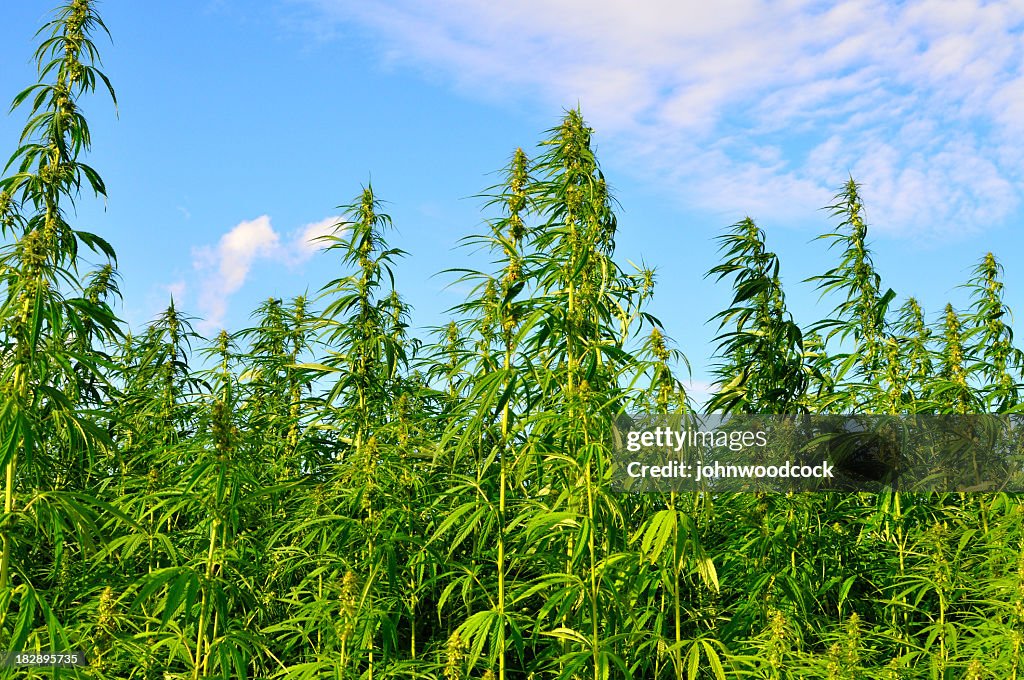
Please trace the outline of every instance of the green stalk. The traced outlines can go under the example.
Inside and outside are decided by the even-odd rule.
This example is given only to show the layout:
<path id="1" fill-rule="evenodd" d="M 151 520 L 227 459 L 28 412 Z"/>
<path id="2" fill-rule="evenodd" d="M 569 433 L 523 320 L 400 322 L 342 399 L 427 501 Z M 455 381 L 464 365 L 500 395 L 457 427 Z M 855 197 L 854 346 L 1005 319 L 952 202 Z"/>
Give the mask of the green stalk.
<path id="1" fill-rule="evenodd" d="M 206 659 L 203 650 L 205 639 L 205 632 L 208 598 L 208 590 L 204 587 L 200 608 L 200 615 L 198 625 L 195 658 L 193 672 L 193 679 L 198 680 L 201 667 L 205 667 Z M 212 518 L 209 537 L 209 545 L 206 562 L 206 578 L 208 583 L 212 578 L 214 566 L 214 555 L 216 544 L 218 518 Z M 207 643 L 207 652 L 210 647 Z"/>
<path id="2" fill-rule="evenodd" d="M 505 680 L 506 665 L 505 580 L 505 543 L 506 521 L 506 460 L 509 420 L 509 404 L 507 400 L 502 410 L 501 425 L 502 442 L 499 463 L 499 494 L 497 564 L 498 580 L 498 610 L 500 621 L 498 640 L 499 652 L 499 680 Z M 506 373 L 506 391 L 511 378 L 509 374 L 511 363 L 511 347 L 507 344 L 504 361 L 504 369 Z"/>
<path id="3" fill-rule="evenodd" d="M 11 516 L 14 506 L 14 498 L 15 472 L 17 460 L 17 451 L 15 451 L 6 467 L 5 481 L 5 500 L 4 505 L 5 519 Z M 11 546 L 11 539 L 9 531 L 5 523 L 2 536 L 3 546 L 2 558 L 0 558 L 0 595 L 8 589 Z"/>
<path id="4" fill-rule="evenodd" d="M 594 501 L 590 461 L 588 456 L 585 471 L 585 482 L 587 487 L 588 519 L 590 526 L 588 533 L 588 547 L 590 566 L 589 572 L 591 609 L 591 633 L 592 639 L 594 678 L 600 677 L 599 668 L 599 659 L 598 596 L 596 561 L 596 551 L 595 534 L 596 534 Z"/>
<path id="5" fill-rule="evenodd" d="M 500 323 L 505 342 L 503 368 L 505 375 L 504 392 L 508 393 L 515 379 L 512 373 L 513 358 L 516 351 L 515 340 L 517 325 L 515 317 L 509 309 L 509 295 L 522 276 L 519 251 L 526 230 L 521 215 L 526 202 L 525 185 L 528 178 L 527 157 L 520 147 L 514 154 L 510 176 L 510 191 L 506 202 L 509 212 L 507 221 L 509 245 L 505 247 L 507 258 L 505 273 L 502 281 L 505 297 Z M 498 577 L 498 608 L 501 624 L 499 630 L 499 680 L 506 680 L 506 580 L 507 482 L 507 460 L 509 452 L 509 436 L 511 409 L 511 397 L 504 402 L 501 417 L 501 435 L 499 469 L 499 515 L 497 567 Z"/>
<path id="6" fill-rule="evenodd" d="M 499 679 L 504 679 L 506 666 L 506 654 L 505 650 L 506 640 L 505 607 L 505 569 L 504 565 L 505 555 L 505 541 L 504 537 L 505 525 L 505 490 L 504 486 L 505 480 L 504 468 L 502 469 L 499 508 L 499 532 L 497 558 L 498 568 L 498 610 L 500 621 L 498 640 L 499 652 Z"/>
<path id="7" fill-rule="evenodd" d="M 669 501 L 669 505 L 673 520 L 673 598 L 675 641 L 677 648 L 681 641 L 681 598 L 680 590 L 681 560 L 682 556 L 679 547 L 679 534 L 678 517 L 676 513 L 676 491 L 671 491 Z"/>
<path id="8" fill-rule="evenodd" d="M 2 534 L 2 556 L 0 556 L 0 597 L 4 597 L 9 585 L 10 558 L 12 549 L 10 531 L 10 518 L 14 510 L 16 475 L 18 451 L 16 446 L 5 468 L 4 520 Z M 24 373 L 22 365 L 15 365 L 13 376 L 18 396 L 18 404 L 23 403 L 27 392 L 27 385 L 24 379 Z M 6 619 L 7 610 L 6 606 L 0 617 L 0 624 Z"/>

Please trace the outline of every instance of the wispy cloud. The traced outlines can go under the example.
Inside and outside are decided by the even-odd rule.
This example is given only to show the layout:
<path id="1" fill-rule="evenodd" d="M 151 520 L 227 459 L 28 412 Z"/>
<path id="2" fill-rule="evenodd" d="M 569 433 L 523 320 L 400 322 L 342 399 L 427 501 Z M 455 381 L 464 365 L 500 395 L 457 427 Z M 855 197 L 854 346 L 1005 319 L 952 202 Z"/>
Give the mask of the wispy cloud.
<path id="1" fill-rule="evenodd" d="M 246 282 L 252 268 L 258 261 L 271 259 L 294 266 L 304 263 L 316 253 L 322 245 L 318 238 L 332 232 L 341 219 L 335 215 L 300 227 L 284 238 L 274 229 L 269 216 L 263 215 L 252 220 L 242 221 L 223 234 L 216 245 L 205 245 L 193 249 L 193 264 L 201 278 L 197 303 L 203 319 L 199 324 L 200 330 L 209 331 L 221 326 L 227 313 L 231 296 L 240 290 Z"/>
<path id="2" fill-rule="evenodd" d="M 842 3 L 805 0 L 651 0 L 627 3 L 574 0 L 523 0 L 513 3 L 483 3 L 473 0 L 358 2 L 352 0 L 290 0 L 308 6 L 339 30 L 353 21 L 379 34 L 383 58 L 447 74 L 454 86 L 494 100 L 534 101 L 553 108 L 579 102 L 618 160 L 641 175 L 662 183 L 692 206 L 782 220 L 821 207 L 850 172 L 861 181 L 878 227 L 900 234 L 962 234 L 1006 219 L 1020 207 L 1024 140 L 1024 7 L 1018 0 L 848 0 Z"/>
<path id="3" fill-rule="evenodd" d="M 334 233 L 341 218 L 336 216 L 331 216 L 317 222 L 311 223 L 299 228 L 292 236 L 292 246 L 293 258 L 299 263 L 304 262 L 325 246 L 323 238 Z"/>
<path id="4" fill-rule="evenodd" d="M 177 304 L 181 304 L 187 291 L 187 285 L 185 281 L 179 279 L 163 287 L 164 289 Z"/>

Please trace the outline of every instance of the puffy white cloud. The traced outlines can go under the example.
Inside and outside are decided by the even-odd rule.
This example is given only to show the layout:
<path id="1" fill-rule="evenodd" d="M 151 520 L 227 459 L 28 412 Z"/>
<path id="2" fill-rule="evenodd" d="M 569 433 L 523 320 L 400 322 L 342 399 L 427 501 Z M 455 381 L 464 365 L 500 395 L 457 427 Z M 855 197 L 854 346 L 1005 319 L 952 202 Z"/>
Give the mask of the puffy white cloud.
<path id="1" fill-rule="evenodd" d="M 193 266 L 201 275 L 198 307 L 203 318 L 198 327 L 204 331 L 214 330 L 223 324 L 231 296 L 243 287 L 254 264 L 260 260 L 272 259 L 294 266 L 308 261 L 321 247 L 317 237 L 331 233 L 340 220 L 336 215 L 297 228 L 286 242 L 274 228 L 268 215 L 263 215 L 254 219 L 240 222 L 221 236 L 217 244 L 198 247 L 193 250 Z M 179 282 L 183 293 L 185 282 Z"/>
<path id="2" fill-rule="evenodd" d="M 280 246 L 280 238 L 272 227 L 269 216 L 264 215 L 253 220 L 241 222 L 221 237 L 217 250 L 219 276 L 226 291 L 230 293 L 238 290 L 244 282 L 254 259 L 260 256 L 267 257 L 273 255 Z"/>
<path id="3" fill-rule="evenodd" d="M 755 212 L 759 218 L 786 219 L 799 208 L 813 215 L 850 171 L 865 184 L 865 196 L 880 225 L 894 233 L 961 233 L 1002 221 L 1020 207 L 1024 143 L 1024 7 L 1018 0 L 848 0 L 828 3 L 822 0 L 639 0 L 631 3 L 582 0 L 523 0 L 513 3 L 460 0 L 361 2 L 350 0 L 292 0 L 305 3 L 336 26 L 355 21 L 378 32 L 385 58 L 448 74 L 455 86 L 494 100 L 532 99 L 552 109 L 581 102 L 585 114 L 601 134 L 602 147 L 642 177 L 661 182 L 688 204 L 716 211 Z"/>
<path id="4" fill-rule="evenodd" d="M 270 257 L 280 249 L 280 238 L 273 228 L 269 216 L 264 215 L 252 220 L 241 222 L 222 235 L 216 246 L 206 246 L 196 249 L 193 254 L 195 267 L 203 271 L 205 275 L 200 291 L 198 303 L 203 319 L 200 326 L 206 330 L 220 326 L 227 310 L 229 298 L 243 286 L 255 259 L 262 257 Z"/>

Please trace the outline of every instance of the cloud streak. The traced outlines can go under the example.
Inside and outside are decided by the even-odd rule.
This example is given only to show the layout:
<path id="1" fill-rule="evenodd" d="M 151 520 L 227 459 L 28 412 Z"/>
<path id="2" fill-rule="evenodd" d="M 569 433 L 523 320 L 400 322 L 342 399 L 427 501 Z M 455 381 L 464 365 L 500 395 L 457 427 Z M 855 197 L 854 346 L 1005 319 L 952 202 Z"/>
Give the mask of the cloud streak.
<path id="1" fill-rule="evenodd" d="M 378 32 L 385 58 L 448 75 L 455 86 L 496 101 L 533 101 L 554 108 L 579 101 L 617 159 L 643 178 L 660 182 L 689 205 L 719 212 L 747 212 L 779 221 L 810 213 L 829 201 L 833 189 L 851 173 L 862 183 L 878 227 L 897 235 L 964 235 L 976 227 L 1006 220 L 1020 207 L 1024 153 L 1024 5 L 1014 0 L 938 0 L 815 2 L 807 0 L 723 0 L 719 2 L 660 0 L 632 3 L 595 3 L 582 0 L 524 0 L 514 3 L 482 3 L 472 0 L 357 2 L 350 0 L 292 0 L 306 5 L 338 27 L 354 22 Z"/>

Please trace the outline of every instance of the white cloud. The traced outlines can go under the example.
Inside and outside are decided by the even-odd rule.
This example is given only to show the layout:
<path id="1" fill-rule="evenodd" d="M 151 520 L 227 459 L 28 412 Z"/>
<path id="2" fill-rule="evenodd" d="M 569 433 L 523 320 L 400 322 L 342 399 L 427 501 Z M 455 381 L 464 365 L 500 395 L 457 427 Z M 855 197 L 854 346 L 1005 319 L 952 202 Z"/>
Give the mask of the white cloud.
<path id="1" fill-rule="evenodd" d="M 351 0 L 291 0 L 310 6 L 338 26 L 355 21 L 378 32 L 386 59 L 448 74 L 456 87 L 493 100 L 533 100 L 554 110 L 578 102 L 601 136 L 602 146 L 639 175 L 662 183 L 689 204 L 719 212 L 757 210 L 756 218 L 777 219 L 814 214 L 849 172 L 865 183 L 865 196 L 879 227 L 900 234 L 960 234 L 1004 220 L 1020 207 L 1024 141 L 1024 4 L 1017 0 L 849 0 L 834 2 L 819 0 L 650 0 L 625 3 L 576 0 L 522 0 L 512 3 L 461 0 L 362 2 Z"/>
<path id="2" fill-rule="evenodd" d="M 294 266 L 307 262 L 319 249 L 318 237 L 331 232 L 341 218 L 334 216 L 299 227 L 286 242 L 272 225 L 270 216 L 264 215 L 252 220 L 242 221 L 223 234 L 215 246 L 201 246 L 193 250 L 193 266 L 201 275 L 198 305 L 203 319 L 198 326 L 203 331 L 215 330 L 223 324 L 231 296 L 243 287 L 254 264 L 261 260 L 275 260 Z M 184 292 L 184 282 L 179 282 L 182 288 Z"/>
<path id="3" fill-rule="evenodd" d="M 164 287 L 171 298 L 176 304 L 180 305 L 184 298 L 187 290 L 187 286 L 185 280 L 178 280 L 165 286 Z"/>
<path id="4" fill-rule="evenodd" d="M 219 262 L 219 275 L 227 291 L 234 292 L 243 284 L 254 259 L 260 256 L 269 257 L 279 249 L 279 237 L 272 227 L 268 216 L 264 215 L 251 221 L 243 221 L 221 237 L 218 248 Z"/>
<path id="5" fill-rule="evenodd" d="M 206 246 L 196 249 L 193 254 L 195 267 L 205 272 L 198 302 L 203 321 L 200 325 L 205 330 L 210 330 L 221 325 L 231 296 L 242 287 L 256 258 L 273 256 L 280 249 L 280 238 L 271 225 L 270 216 L 264 215 L 253 220 L 240 222 L 221 237 L 216 247 Z"/>
<path id="6" fill-rule="evenodd" d="M 305 225 L 297 230 L 293 237 L 292 250 L 301 263 L 306 261 L 325 246 L 322 237 L 332 235 L 336 230 L 342 218 L 338 216 L 331 216 L 319 221 Z"/>

